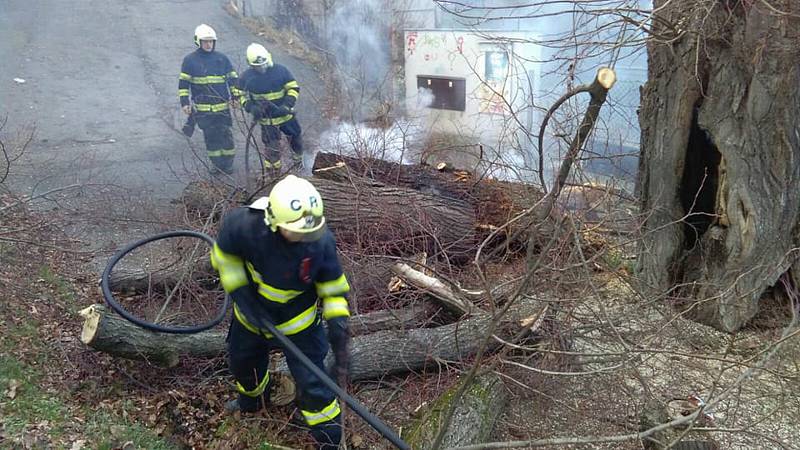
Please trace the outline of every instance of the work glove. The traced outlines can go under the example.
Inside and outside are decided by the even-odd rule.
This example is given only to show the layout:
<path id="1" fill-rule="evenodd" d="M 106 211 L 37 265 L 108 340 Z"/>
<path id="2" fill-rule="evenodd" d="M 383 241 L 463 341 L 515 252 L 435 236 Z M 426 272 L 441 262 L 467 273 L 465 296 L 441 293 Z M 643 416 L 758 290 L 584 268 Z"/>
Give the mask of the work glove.
<path id="1" fill-rule="evenodd" d="M 334 357 L 334 363 L 330 370 L 331 377 L 336 381 L 341 384 L 345 383 L 349 374 L 350 358 L 350 352 L 349 347 L 350 339 L 348 321 L 348 317 L 336 317 L 328 320 L 328 337 Z"/>
<path id="2" fill-rule="evenodd" d="M 192 137 L 193 133 L 194 133 L 196 124 L 195 120 L 194 115 L 189 115 L 185 123 L 182 128 L 182 133 L 186 136 L 188 137 Z"/>
<path id="3" fill-rule="evenodd" d="M 256 101 L 252 101 L 254 102 L 248 103 L 249 111 L 253 116 L 254 119 L 257 120 L 263 119 L 266 115 L 264 105 Z"/>
<path id="4" fill-rule="evenodd" d="M 278 111 L 276 116 L 278 117 L 286 115 L 289 115 L 294 113 L 293 109 L 286 106 L 281 106 L 277 108 L 277 112 Z"/>
<path id="5" fill-rule="evenodd" d="M 295 97 L 290 95 L 286 95 L 284 98 L 284 105 L 293 110 L 295 106 L 296 102 L 296 98 Z"/>

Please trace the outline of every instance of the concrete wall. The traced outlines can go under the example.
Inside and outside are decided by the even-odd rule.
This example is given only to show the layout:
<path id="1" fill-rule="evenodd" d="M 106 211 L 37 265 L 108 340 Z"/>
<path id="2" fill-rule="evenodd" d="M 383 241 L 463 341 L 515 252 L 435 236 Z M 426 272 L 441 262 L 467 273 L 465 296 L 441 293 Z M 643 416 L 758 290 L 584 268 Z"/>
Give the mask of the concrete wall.
<path id="1" fill-rule="evenodd" d="M 529 32 L 507 32 L 489 39 L 470 31 L 418 29 L 405 31 L 404 68 L 406 108 L 410 115 L 424 116 L 425 122 L 433 132 L 469 136 L 475 141 L 491 148 L 518 147 L 520 130 L 517 120 L 528 129 L 538 122 L 538 117 L 531 107 L 531 98 L 536 95 L 540 77 L 539 67 L 531 62 L 539 59 L 540 47 L 525 41 L 535 37 Z M 466 86 L 465 111 L 427 108 L 431 101 L 430 91 L 418 88 L 418 76 L 464 78 Z"/>

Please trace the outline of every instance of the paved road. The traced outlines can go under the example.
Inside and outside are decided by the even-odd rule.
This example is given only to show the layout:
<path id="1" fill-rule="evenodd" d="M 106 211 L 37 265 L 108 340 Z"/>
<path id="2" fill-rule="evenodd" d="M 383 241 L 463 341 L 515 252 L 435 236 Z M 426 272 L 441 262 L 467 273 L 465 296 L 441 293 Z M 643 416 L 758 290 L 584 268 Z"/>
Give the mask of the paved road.
<path id="1" fill-rule="evenodd" d="M 97 211 L 123 194 L 125 201 L 158 207 L 167 205 L 191 179 L 206 175 L 191 146 L 204 161 L 205 155 L 201 132 L 197 132 L 190 143 L 177 131 L 184 119 L 177 102 L 177 78 L 183 56 L 194 49 L 192 38 L 194 27 L 203 22 L 212 25 L 220 38 L 217 49 L 227 54 L 241 73 L 245 67 L 244 55 L 247 44 L 260 41 L 224 10 L 220 0 L 74 0 L 3 0 L 0 5 L 0 116 L 9 115 L 5 133 L 35 124 L 35 138 L 25 156 L 14 168 L 9 184 L 19 193 L 29 194 L 78 183 L 93 183 L 81 193 L 80 206 L 87 206 L 94 201 Z M 275 60 L 289 66 L 303 88 L 298 106 L 309 142 L 313 143 L 325 124 L 311 99 L 323 97 L 322 84 L 312 69 L 272 47 Z M 241 170 L 242 162 L 240 151 L 236 162 Z M 23 84 L 15 82 L 14 78 L 25 79 Z"/>

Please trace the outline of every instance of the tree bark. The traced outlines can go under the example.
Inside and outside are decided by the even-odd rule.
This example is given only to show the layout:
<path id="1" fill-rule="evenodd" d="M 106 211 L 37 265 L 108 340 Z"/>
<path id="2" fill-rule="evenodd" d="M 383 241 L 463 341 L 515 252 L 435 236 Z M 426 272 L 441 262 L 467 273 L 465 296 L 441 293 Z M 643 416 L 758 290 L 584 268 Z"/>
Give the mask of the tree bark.
<path id="1" fill-rule="evenodd" d="M 353 337 L 351 348 L 352 354 L 351 379 L 355 381 L 378 378 L 387 375 L 407 372 L 437 365 L 445 361 L 461 361 L 468 358 L 476 352 L 488 329 L 491 318 L 485 314 L 459 322 L 434 328 L 394 329 Z M 106 310 L 100 305 L 93 305 L 81 311 L 85 319 L 81 340 L 94 349 L 124 358 L 148 361 L 158 365 L 170 367 L 176 365 L 181 354 L 207 358 L 221 356 L 225 351 L 225 333 L 208 331 L 191 335 L 181 335 L 157 333 L 144 330 Z M 541 309 L 537 302 L 522 302 L 508 314 L 496 334 L 502 339 L 511 339 L 519 332 L 522 321 Z M 286 370 L 285 364 L 278 364 L 279 370 Z M 499 345 L 496 341 L 492 341 L 493 348 Z M 327 357 L 331 363 L 332 354 Z"/>
<path id="2" fill-rule="evenodd" d="M 407 438 L 409 445 L 415 449 L 430 449 L 441 424 L 441 417 L 448 409 L 453 401 L 457 402 L 454 413 L 446 430 L 442 444 L 443 448 L 457 447 L 487 442 L 498 419 L 505 408 L 507 401 L 507 391 L 499 376 L 493 373 L 488 373 L 475 378 L 462 396 L 455 399 L 454 394 L 458 391 L 462 382 L 457 383 L 443 394 L 428 408 L 424 412 L 411 428 Z"/>
<path id="3" fill-rule="evenodd" d="M 649 43 L 648 81 L 643 89 L 640 115 L 642 152 L 637 186 L 645 219 L 637 269 L 645 286 L 657 293 L 671 291 L 671 296 L 687 298 L 695 319 L 727 332 L 741 328 L 757 313 L 759 300 L 787 269 L 800 276 L 796 253 L 790 250 L 798 246 L 800 198 L 796 193 L 800 175 L 800 72 L 797 61 L 800 56 L 800 3 L 793 0 L 770 1 L 773 8 L 763 8 L 751 2 L 725 2 L 701 3 L 691 0 L 654 0 L 654 32 L 662 38 Z M 777 14 L 776 9 L 793 15 Z"/>
<path id="4" fill-rule="evenodd" d="M 478 177 L 466 171 L 450 170 L 440 171 L 428 165 L 403 165 L 370 158 L 357 158 L 329 153 L 317 153 L 314 165 L 314 177 L 350 183 L 354 180 L 369 179 L 388 185 L 401 187 L 446 198 L 455 199 L 466 203 L 473 209 L 481 238 L 487 236 L 490 232 L 529 208 L 542 197 L 541 191 L 531 185 Z M 509 235 L 527 227 L 529 223 L 519 223 L 509 228 Z"/>
<path id="5" fill-rule="evenodd" d="M 356 247 L 359 252 L 400 256 L 409 255 L 424 251 L 431 255 L 444 253 L 456 260 L 467 258 L 474 252 L 476 245 L 476 222 L 474 212 L 468 203 L 457 199 L 447 198 L 400 187 L 389 187 L 376 182 L 342 183 L 320 178 L 315 178 L 311 180 L 324 200 L 326 222 L 334 232 L 339 243 L 346 243 Z M 212 211 L 217 203 L 216 191 L 209 190 L 205 196 L 196 191 L 204 189 L 204 185 L 196 184 L 183 196 L 191 198 L 192 207 L 200 214 Z"/>
<path id="6" fill-rule="evenodd" d="M 457 259 L 467 257 L 474 251 L 476 243 L 476 226 L 475 217 L 469 205 L 459 200 L 445 198 L 404 188 L 383 186 L 378 184 L 370 185 L 334 182 L 329 180 L 316 178 L 312 180 L 324 200 L 326 220 L 336 235 L 337 241 L 350 243 L 370 252 L 381 251 L 386 254 L 398 255 L 410 255 L 424 250 L 430 255 L 444 253 Z"/>
<path id="7" fill-rule="evenodd" d="M 167 334 L 149 331 L 135 325 L 100 305 L 94 304 L 79 313 L 85 318 L 80 340 L 96 350 L 122 358 L 146 361 L 163 367 L 173 367 L 178 363 L 181 356 L 188 355 L 205 358 L 211 358 L 223 355 L 226 350 L 225 345 L 226 333 L 220 331 L 210 330 L 188 335 Z M 424 326 L 430 317 L 429 311 L 422 307 L 412 307 L 399 310 L 383 310 L 351 317 L 350 322 L 350 332 L 355 336 L 389 329 L 400 330 Z"/>

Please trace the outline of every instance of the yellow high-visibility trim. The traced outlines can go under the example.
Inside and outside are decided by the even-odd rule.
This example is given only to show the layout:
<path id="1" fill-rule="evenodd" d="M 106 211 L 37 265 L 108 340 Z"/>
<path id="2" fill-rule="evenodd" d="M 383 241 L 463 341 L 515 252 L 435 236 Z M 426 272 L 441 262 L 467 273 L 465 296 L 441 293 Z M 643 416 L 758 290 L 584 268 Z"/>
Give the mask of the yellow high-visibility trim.
<path id="1" fill-rule="evenodd" d="M 215 242 L 210 256 L 212 265 L 219 272 L 221 284 L 226 292 L 231 292 L 249 283 L 247 277 L 242 259 L 235 255 L 226 253 L 221 250 Z"/>
<path id="2" fill-rule="evenodd" d="M 207 156 L 212 157 L 231 156 L 235 156 L 235 149 L 222 149 L 218 150 L 211 150 L 207 151 Z"/>
<path id="3" fill-rule="evenodd" d="M 298 91 L 294 89 L 291 89 L 287 91 L 287 95 L 292 97 L 297 98 L 299 97 L 299 93 Z"/>
<path id="4" fill-rule="evenodd" d="M 242 95 L 242 91 L 241 90 L 237 88 L 232 86 L 230 90 L 233 97 L 239 97 Z"/>
<path id="5" fill-rule="evenodd" d="M 280 160 L 273 162 L 272 162 L 268 160 L 264 160 L 264 165 L 265 169 L 279 169 L 282 167 L 282 163 Z"/>
<path id="6" fill-rule="evenodd" d="M 317 312 L 317 306 L 315 302 L 311 307 L 301 313 L 297 316 L 290 320 L 278 325 L 276 328 L 286 335 L 292 335 L 304 330 L 314 323 Z"/>
<path id="7" fill-rule="evenodd" d="M 287 90 L 291 89 L 296 88 L 294 89 L 299 89 L 299 85 L 297 81 L 295 79 L 284 84 L 283 88 Z"/>
<path id="8" fill-rule="evenodd" d="M 317 307 L 316 303 L 309 308 L 288 321 L 279 324 L 275 327 L 284 334 L 288 336 L 299 333 L 306 329 L 315 323 L 317 316 Z M 255 334 L 261 334 L 267 338 L 274 337 L 266 330 L 260 330 L 248 321 L 240 311 L 237 305 L 234 302 L 234 314 L 237 320 L 248 330 Z"/>
<path id="9" fill-rule="evenodd" d="M 280 91 L 264 93 L 253 93 L 252 95 L 253 99 L 258 100 L 263 100 L 265 99 L 270 101 L 279 99 L 285 97 L 285 92 L 282 90 Z"/>
<path id="10" fill-rule="evenodd" d="M 292 290 L 285 290 L 274 287 L 264 282 L 261 275 L 250 262 L 246 262 L 246 267 L 253 280 L 258 286 L 258 290 L 259 294 L 271 301 L 284 304 L 302 293 L 302 291 Z"/>
<path id="11" fill-rule="evenodd" d="M 348 303 L 345 297 L 335 296 L 337 297 L 327 297 L 323 299 L 323 317 L 327 320 L 337 317 L 349 317 L 350 313 Z"/>
<path id="12" fill-rule="evenodd" d="M 343 273 L 341 276 L 333 280 L 315 283 L 318 296 L 323 298 L 341 295 L 349 291 L 350 287 L 348 281 Z"/>
<path id="13" fill-rule="evenodd" d="M 192 76 L 184 72 L 181 72 L 178 79 L 188 81 L 192 82 Z"/>
<path id="14" fill-rule="evenodd" d="M 237 381 L 236 385 L 239 392 L 244 395 L 251 397 L 256 397 L 262 394 L 265 390 L 268 384 L 270 377 L 269 372 L 267 372 L 261 382 L 252 390 L 248 391 Z"/>
<path id="15" fill-rule="evenodd" d="M 190 94 L 190 90 L 188 89 L 179 89 L 178 92 L 178 96 L 180 97 L 189 96 Z"/>
<path id="16" fill-rule="evenodd" d="M 191 77 L 190 81 L 194 84 L 212 84 L 225 83 L 226 81 L 225 76 L 211 75 L 210 76 L 200 77 Z"/>
<path id="17" fill-rule="evenodd" d="M 195 104 L 196 110 L 202 112 L 218 112 L 223 111 L 228 109 L 228 102 L 212 104 Z"/>
<path id="18" fill-rule="evenodd" d="M 337 399 L 334 399 L 331 403 L 320 411 L 316 412 L 301 410 L 305 420 L 309 426 L 314 426 L 324 422 L 334 420 L 341 412 L 339 404 Z"/>
<path id="19" fill-rule="evenodd" d="M 259 124 L 264 125 L 271 125 L 275 126 L 280 125 L 287 122 L 293 118 L 292 113 L 287 115 L 281 116 L 273 118 L 266 118 L 259 120 Z"/>

